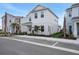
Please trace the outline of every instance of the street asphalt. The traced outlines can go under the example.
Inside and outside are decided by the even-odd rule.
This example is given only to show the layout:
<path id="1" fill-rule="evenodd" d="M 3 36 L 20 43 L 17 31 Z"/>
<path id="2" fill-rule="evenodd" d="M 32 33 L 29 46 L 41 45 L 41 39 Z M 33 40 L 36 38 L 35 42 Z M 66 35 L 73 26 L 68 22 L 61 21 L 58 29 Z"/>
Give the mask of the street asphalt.
<path id="1" fill-rule="evenodd" d="M 35 39 L 31 39 L 24 37 L 15 37 L 17 36 L 13 37 L 18 39 L 30 41 L 40 43 L 50 45 L 54 45 L 52 44 L 56 43 L 56 41 L 52 41 L 48 40 L 50 41 L 46 40 Z M 54 46 L 57 46 L 67 48 L 77 50 L 79 50 L 79 45 L 67 43 L 59 42 Z"/>
<path id="2" fill-rule="evenodd" d="M 48 41 L 46 40 L 34 39 L 22 37 L 11 37 L 14 38 L 24 40 L 34 42 L 45 44 L 50 45 L 52 45 L 57 42 L 54 41 L 49 41 L 51 40 Z"/>
<path id="3" fill-rule="evenodd" d="M 56 46 L 63 47 L 76 50 L 79 50 L 79 45 L 72 44 L 64 43 L 59 42 Z"/>
<path id="4" fill-rule="evenodd" d="M 9 40 L 6 38 L 0 38 L 0 55 L 76 55 L 78 54 L 73 53 L 60 50 L 46 47 L 42 46 L 34 45 L 29 43 L 21 42 L 14 40 Z"/>

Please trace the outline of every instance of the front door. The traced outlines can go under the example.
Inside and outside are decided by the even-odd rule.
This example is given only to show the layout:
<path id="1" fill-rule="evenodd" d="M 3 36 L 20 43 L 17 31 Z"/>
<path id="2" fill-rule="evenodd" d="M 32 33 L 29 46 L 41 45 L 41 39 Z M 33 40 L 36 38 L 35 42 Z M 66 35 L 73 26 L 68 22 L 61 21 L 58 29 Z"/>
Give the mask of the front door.
<path id="1" fill-rule="evenodd" d="M 77 23 L 77 36 L 79 36 L 79 23 Z"/>

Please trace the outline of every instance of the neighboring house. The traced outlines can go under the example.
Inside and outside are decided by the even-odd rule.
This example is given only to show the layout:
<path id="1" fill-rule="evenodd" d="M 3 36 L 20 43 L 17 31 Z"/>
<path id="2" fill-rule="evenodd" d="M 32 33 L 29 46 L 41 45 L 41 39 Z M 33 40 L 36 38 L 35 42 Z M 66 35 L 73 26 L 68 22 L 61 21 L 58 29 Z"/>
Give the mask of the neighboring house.
<path id="1" fill-rule="evenodd" d="M 2 31 L 4 32 L 17 33 L 21 31 L 20 25 L 20 21 L 21 17 L 19 16 L 15 16 L 8 13 L 4 13 L 6 14 L 2 17 Z"/>
<path id="2" fill-rule="evenodd" d="M 50 9 L 40 5 L 37 5 L 34 9 L 27 14 L 27 16 L 21 19 L 21 31 L 23 32 L 27 32 L 27 34 L 33 34 L 46 35 L 50 35 L 59 31 L 58 27 L 59 29 L 58 25 L 59 27 L 58 22 L 58 16 L 56 16 L 56 14 L 50 10 Z"/>
<path id="3" fill-rule="evenodd" d="M 65 29 L 66 27 L 66 33 L 74 36 L 75 37 L 79 37 L 79 3 L 75 3 L 77 4 L 74 4 L 69 8 L 66 10 L 65 19 L 67 20 L 63 23 L 66 23 Z"/>

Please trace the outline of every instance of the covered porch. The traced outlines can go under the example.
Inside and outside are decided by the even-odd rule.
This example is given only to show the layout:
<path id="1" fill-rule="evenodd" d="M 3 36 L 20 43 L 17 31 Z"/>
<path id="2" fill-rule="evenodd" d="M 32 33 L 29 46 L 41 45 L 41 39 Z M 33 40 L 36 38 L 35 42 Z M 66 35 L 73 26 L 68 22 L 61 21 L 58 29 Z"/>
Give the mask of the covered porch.
<path id="1" fill-rule="evenodd" d="M 27 29 L 26 29 L 28 34 L 31 34 L 32 30 L 32 22 L 29 22 L 21 24 L 27 27 Z"/>
<path id="2" fill-rule="evenodd" d="M 79 20 L 75 21 L 74 22 L 74 29 L 73 33 L 74 37 L 79 38 Z"/>

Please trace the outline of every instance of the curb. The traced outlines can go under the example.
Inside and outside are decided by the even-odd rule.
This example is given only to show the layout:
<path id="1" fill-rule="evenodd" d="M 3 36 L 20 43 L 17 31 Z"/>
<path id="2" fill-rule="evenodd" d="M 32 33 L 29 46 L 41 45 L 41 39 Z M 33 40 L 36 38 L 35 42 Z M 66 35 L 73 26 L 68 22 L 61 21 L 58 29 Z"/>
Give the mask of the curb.
<path id="1" fill-rule="evenodd" d="M 33 36 L 21 35 L 15 35 L 15 36 L 28 38 L 33 39 L 46 40 L 50 41 L 48 40 L 53 41 L 54 41 L 66 43 L 74 44 L 78 44 L 79 46 L 79 40 L 72 40 L 59 38 L 55 38 L 47 37 L 43 37 Z"/>

